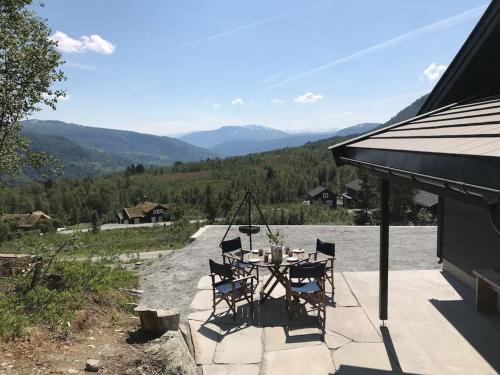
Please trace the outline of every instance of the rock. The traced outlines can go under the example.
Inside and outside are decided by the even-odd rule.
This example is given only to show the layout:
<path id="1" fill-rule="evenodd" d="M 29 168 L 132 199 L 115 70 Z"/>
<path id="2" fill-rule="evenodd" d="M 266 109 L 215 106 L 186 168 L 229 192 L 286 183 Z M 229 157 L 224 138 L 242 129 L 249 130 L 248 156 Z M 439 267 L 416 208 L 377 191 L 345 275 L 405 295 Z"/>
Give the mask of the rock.
<path id="1" fill-rule="evenodd" d="M 90 372 L 98 372 L 99 370 L 100 362 L 99 360 L 89 359 L 86 361 L 85 370 L 85 371 Z"/>
<path id="2" fill-rule="evenodd" d="M 183 337 L 192 356 L 194 357 L 195 355 L 194 345 L 191 333 L 190 326 L 187 324 L 180 324 L 179 327 L 181 333 Z"/>
<path id="3" fill-rule="evenodd" d="M 142 307 L 138 307 L 134 310 L 139 313 L 142 328 L 147 331 L 151 333 L 156 335 L 160 335 L 168 331 L 168 330 L 175 331 L 179 329 L 180 318 L 180 314 L 179 310 L 175 309 L 163 309 L 155 310 Z"/>
<path id="4" fill-rule="evenodd" d="M 145 352 L 145 356 L 142 368 L 148 369 L 148 373 L 159 373 L 173 375 L 197 375 L 197 368 L 194 359 L 190 353 L 188 348 L 180 331 L 169 331 L 152 342 L 150 346 Z"/>

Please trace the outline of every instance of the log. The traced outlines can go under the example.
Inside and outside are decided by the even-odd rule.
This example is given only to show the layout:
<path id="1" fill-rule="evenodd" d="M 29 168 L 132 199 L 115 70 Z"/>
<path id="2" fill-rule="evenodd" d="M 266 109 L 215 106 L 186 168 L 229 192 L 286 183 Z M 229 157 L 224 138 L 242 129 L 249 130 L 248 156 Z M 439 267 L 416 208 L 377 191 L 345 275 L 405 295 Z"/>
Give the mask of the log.
<path id="1" fill-rule="evenodd" d="M 141 323 L 141 327 L 148 332 L 157 335 L 161 335 L 169 330 L 173 331 L 177 331 L 179 328 L 180 318 L 180 314 L 179 310 L 170 308 L 162 309 L 152 309 L 145 307 L 136 307 L 135 310 L 139 315 Z"/>

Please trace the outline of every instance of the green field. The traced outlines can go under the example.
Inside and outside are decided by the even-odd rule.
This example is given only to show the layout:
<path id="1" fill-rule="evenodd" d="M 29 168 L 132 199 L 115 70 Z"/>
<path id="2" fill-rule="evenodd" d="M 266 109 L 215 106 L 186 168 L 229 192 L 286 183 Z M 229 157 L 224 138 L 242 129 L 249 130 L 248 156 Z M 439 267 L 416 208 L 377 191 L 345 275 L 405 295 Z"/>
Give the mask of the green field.
<path id="1" fill-rule="evenodd" d="M 160 250 L 176 249 L 184 247 L 188 242 L 190 237 L 198 228 L 197 224 L 182 223 L 165 227 L 161 226 L 146 228 L 133 228 L 101 231 L 97 233 L 87 232 L 77 232 L 75 236 L 79 246 L 65 250 L 63 255 L 79 255 L 112 256 L 118 254 Z M 72 235 L 57 233 L 50 233 L 42 235 L 36 232 L 21 234 L 11 241 L 0 242 L 0 253 L 26 253 L 33 254 L 46 253 L 69 239 Z"/>

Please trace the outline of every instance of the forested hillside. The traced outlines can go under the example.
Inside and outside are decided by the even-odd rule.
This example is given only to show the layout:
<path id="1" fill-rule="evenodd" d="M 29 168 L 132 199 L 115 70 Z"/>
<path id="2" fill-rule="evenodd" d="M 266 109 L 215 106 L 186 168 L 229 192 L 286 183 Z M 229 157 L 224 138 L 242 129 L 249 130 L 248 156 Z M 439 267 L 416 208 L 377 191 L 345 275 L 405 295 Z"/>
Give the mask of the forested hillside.
<path id="1" fill-rule="evenodd" d="M 150 200 L 162 203 L 174 203 L 183 210 L 185 215 L 192 217 L 224 217 L 229 215 L 246 191 L 252 191 L 262 205 L 268 208 L 289 206 L 288 221 L 295 223 L 306 222 L 299 217 L 304 214 L 301 202 L 308 191 L 321 184 L 338 193 L 343 192 L 345 184 L 357 175 L 356 169 L 352 167 L 337 168 L 327 147 L 347 138 L 334 137 L 297 147 L 223 159 L 209 159 L 204 161 L 184 163 L 178 162 L 169 167 L 137 168 L 129 168 L 125 171 L 102 176 L 80 179 L 58 179 L 40 183 L 34 182 L 27 185 L 10 188 L 0 188 L 0 207 L 4 213 L 20 213 L 32 210 L 42 210 L 68 224 L 89 221 L 94 210 L 103 221 L 114 221 L 118 209 L 134 204 L 145 196 Z M 404 110 L 397 115 L 400 122 L 423 102 L 419 100 L 411 105 L 412 111 Z"/>
<path id="2" fill-rule="evenodd" d="M 337 192 L 353 175 L 353 170 L 349 168 L 337 170 L 327 146 L 340 139 L 331 139 L 299 147 L 220 160 L 216 159 L 199 162 L 183 163 L 179 162 L 171 167 L 156 167 L 137 174 L 132 171 L 79 180 L 69 179 L 60 179 L 43 183 L 32 182 L 28 185 L 0 190 L 0 205 L 5 213 L 24 212 L 31 210 L 41 210 L 68 223 L 88 221 L 94 209 L 104 221 L 113 221 L 118 208 L 133 204 L 144 196 L 153 201 L 175 203 L 182 207 L 187 214 L 198 215 L 206 213 L 214 206 L 218 215 L 226 215 L 247 189 L 253 191 L 262 205 L 294 203 L 300 202 L 307 191 L 319 184 L 325 184 Z"/>
<path id="3" fill-rule="evenodd" d="M 184 161 L 194 161 L 217 156 L 214 152 L 191 145 L 178 139 L 128 131 L 100 128 L 67 123 L 55 121 L 28 120 L 23 122 L 23 132 L 34 135 L 56 136 L 63 137 L 89 150 L 114 155 L 126 160 L 130 163 L 140 163 L 156 165 L 169 165 L 179 160 Z M 51 152 L 50 147 L 44 151 Z"/>

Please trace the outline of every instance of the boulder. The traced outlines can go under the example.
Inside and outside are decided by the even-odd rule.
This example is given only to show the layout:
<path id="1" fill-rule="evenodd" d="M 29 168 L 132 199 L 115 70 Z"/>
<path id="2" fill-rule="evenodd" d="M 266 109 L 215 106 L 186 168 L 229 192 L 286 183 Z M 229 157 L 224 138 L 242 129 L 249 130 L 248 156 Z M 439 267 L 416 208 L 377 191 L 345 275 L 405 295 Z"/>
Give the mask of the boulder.
<path id="1" fill-rule="evenodd" d="M 85 371 L 90 372 L 98 372 L 99 370 L 100 363 L 99 360 L 89 359 L 86 361 L 85 370 Z"/>
<path id="2" fill-rule="evenodd" d="M 161 337 L 152 341 L 150 346 L 145 352 L 145 357 L 142 361 L 141 368 L 147 373 L 158 373 L 172 375 L 197 375 L 197 368 L 194 359 L 190 353 L 185 341 L 180 331 L 169 331 Z"/>
<path id="3" fill-rule="evenodd" d="M 169 330 L 173 331 L 177 331 L 179 328 L 180 318 L 180 314 L 179 310 L 167 308 L 168 309 L 151 309 L 139 306 L 134 309 L 139 315 L 141 323 L 141 327 L 145 330 L 155 335 L 161 335 Z"/>

